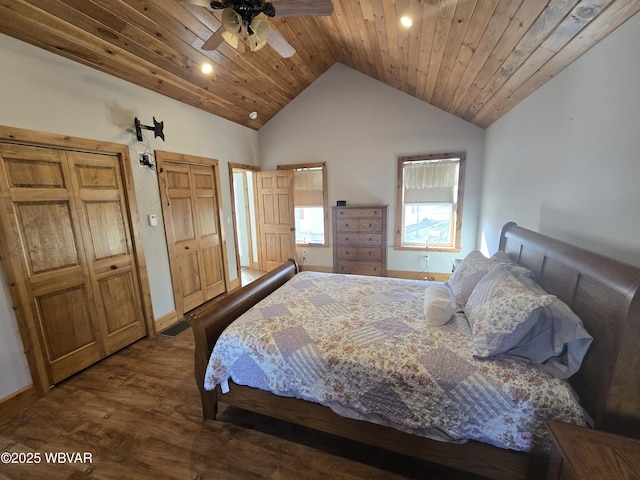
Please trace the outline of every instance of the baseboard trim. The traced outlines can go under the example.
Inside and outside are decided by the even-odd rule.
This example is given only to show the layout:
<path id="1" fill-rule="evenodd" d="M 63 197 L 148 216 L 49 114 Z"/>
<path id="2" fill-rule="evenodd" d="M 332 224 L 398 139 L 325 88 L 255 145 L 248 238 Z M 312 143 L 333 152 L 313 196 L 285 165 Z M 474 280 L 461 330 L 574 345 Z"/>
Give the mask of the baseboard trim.
<path id="1" fill-rule="evenodd" d="M 162 316 L 154 319 L 155 334 L 174 324 L 179 320 L 176 309 Z"/>
<path id="2" fill-rule="evenodd" d="M 11 394 L 0 401 L 0 419 L 4 419 L 30 406 L 37 401 L 39 397 L 33 384 L 31 384 Z"/>

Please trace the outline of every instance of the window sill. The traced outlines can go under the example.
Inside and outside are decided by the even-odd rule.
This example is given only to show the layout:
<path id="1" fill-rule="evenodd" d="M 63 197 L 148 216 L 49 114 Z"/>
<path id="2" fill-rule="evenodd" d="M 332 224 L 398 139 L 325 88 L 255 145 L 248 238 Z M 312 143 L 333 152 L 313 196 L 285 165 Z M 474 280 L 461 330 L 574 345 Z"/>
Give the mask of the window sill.
<path id="1" fill-rule="evenodd" d="M 440 247 L 430 246 L 426 249 L 424 246 L 420 247 L 415 246 L 407 247 L 403 247 L 393 246 L 394 250 L 406 251 L 421 252 L 434 252 L 453 253 L 457 253 L 461 252 L 461 248 L 453 247 Z"/>

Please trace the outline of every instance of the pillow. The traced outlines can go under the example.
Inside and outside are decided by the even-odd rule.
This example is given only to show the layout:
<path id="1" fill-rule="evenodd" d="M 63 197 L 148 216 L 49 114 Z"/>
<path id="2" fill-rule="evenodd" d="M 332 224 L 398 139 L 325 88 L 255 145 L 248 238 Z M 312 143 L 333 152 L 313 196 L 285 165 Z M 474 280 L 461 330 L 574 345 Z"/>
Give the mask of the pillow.
<path id="1" fill-rule="evenodd" d="M 512 260 L 506 252 L 500 250 L 490 257 L 490 260 L 497 264 L 504 264 L 509 270 L 512 274 L 518 278 L 521 276 L 527 277 L 535 281 L 536 277 L 534 273 L 529 269 L 519 264 Z"/>
<path id="2" fill-rule="evenodd" d="M 523 284 L 503 265 L 497 265 L 494 269 L 482 278 L 475 287 L 466 304 L 465 312 L 471 326 L 474 349 L 476 358 L 486 358 L 499 355 L 509 350 L 518 344 L 538 321 L 542 312 L 542 308 L 552 303 L 557 297 L 548 294 L 534 291 Z"/>
<path id="3" fill-rule="evenodd" d="M 567 379 L 578 371 L 593 339 L 584 327 L 580 317 L 573 312 L 568 305 L 559 299 L 557 299 L 542 310 L 540 320 L 517 345 L 506 353 L 509 357 L 532 364 L 541 370 L 555 377 L 562 379 Z M 535 291 L 544 292 L 543 288 L 528 278 L 518 278 L 522 283 Z"/>
<path id="4" fill-rule="evenodd" d="M 464 309 L 465 305 L 475 286 L 496 264 L 486 257 L 478 250 L 471 252 L 465 257 L 452 274 L 446 283 L 451 289 L 455 298 L 455 306 L 459 309 Z"/>
<path id="5" fill-rule="evenodd" d="M 441 326 L 448 322 L 455 313 L 455 309 L 453 305 L 450 291 L 448 287 L 444 285 L 433 285 L 426 288 L 424 299 L 424 313 L 428 325 L 435 326 Z"/>

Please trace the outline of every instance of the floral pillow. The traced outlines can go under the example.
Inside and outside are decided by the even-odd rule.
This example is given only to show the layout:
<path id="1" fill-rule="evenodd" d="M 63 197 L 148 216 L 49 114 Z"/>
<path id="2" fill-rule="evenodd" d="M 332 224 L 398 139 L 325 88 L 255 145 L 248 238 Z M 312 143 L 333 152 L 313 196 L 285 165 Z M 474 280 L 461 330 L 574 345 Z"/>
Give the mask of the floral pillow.
<path id="1" fill-rule="evenodd" d="M 532 290 L 519 281 L 504 265 L 498 265 L 481 279 L 475 287 L 466 304 L 465 312 L 471 326 L 475 353 L 478 358 L 486 358 L 502 354 L 517 345 L 538 321 L 543 313 L 543 308 L 556 300 L 555 296 Z"/>
<path id="2" fill-rule="evenodd" d="M 516 346 L 507 352 L 509 357 L 534 365 L 541 370 L 560 379 L 566 379 L 578 372 L 593 339 L 584 327 L 581 318 L 572 311 L 570 307 L 558 298 L 542 310 L 541 318 Z M 518 280 L 531 289 L 538 292 L 546 293 L 539 285 L 528 278 L 519 277 Z"/>
<path id="3" fill-rule="evenodd" d="M 465 305 L 475 286 L 496 264 L 486 257 L 478 250 L 469 253 L 458 266 L 446 283 L 451 289 L 455 298 L 455 306 L 459 309 L 464 309 Z"/>
<path id="4" fill-rule="evenodd" d="M 535 274 L 529 269 L 525 267 L 520 265 L 511 259 L 507 253 L 499 249 L 495 254 L 490 257 L 493 262 L 499 264 L 504 264 L 512 274 L 518 278 L 522 276 L 529 278 L 534 281 L 536 280 Z"/>

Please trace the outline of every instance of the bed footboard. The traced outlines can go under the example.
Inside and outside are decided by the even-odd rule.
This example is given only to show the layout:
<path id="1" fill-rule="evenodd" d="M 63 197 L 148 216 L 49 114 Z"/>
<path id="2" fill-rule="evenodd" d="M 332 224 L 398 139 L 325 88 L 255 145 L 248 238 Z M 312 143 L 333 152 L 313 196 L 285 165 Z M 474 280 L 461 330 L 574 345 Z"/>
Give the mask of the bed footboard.
<path id="1" fill-rule="evenodd" d="M 200 393 L 204 419 L 215 419 L 217 412 L 217 392 L 204 390 L 204 381 L 206 369 L 212 349 L 220 335 L 227 326 L 254 305 L 285 283 L 299 271 L 296 260 L 290 259 L 287 262 L 250 284 L 227 295 L 210 300 L 190 311 L 185 316 L 193 331 L 195 340 L 195 366 L 194 371 L 196 380 Z"/>

